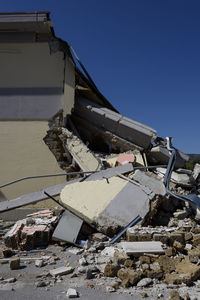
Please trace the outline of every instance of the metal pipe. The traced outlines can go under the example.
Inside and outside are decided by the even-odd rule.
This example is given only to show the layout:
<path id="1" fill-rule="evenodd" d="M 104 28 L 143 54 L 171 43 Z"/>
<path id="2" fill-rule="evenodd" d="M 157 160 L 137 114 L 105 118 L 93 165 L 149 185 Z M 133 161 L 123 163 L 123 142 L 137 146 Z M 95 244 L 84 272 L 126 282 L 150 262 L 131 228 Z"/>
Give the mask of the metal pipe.
<path id="1" fill-rule="evenodd" d="M 81 171 L 65 173 L 53 174 L 41 175 L 29 176 L 18 179 L 15 180 L 4 184 L 0 185 L 0 189 L 1 188 L 8 186 L 12 184 L 17 183 L 24 180 L 34 179 L 50 177 L 63 176 L 69 176 L 78 175 L 91 174 L 96 173 L 101 171 L 101 170 L 99 171 Z M 151 169 L 163 167 L 167 167 L 167 165 L 157 165 L 155 166 L 148 166 L 149 169 Z M 134 167 L 133 170 L 141 169 L 145 169 L 148 167 L 144 166 L 137 166 L 139 167 Z"/>
<path id="2" fill-rule="evenodd" d="M 66 207 L 52 196 L 50 195 L 45 191 L 44 190 L 44 194 L 48 196 L 48 198 L 52 199 L 52 200 L 65 209 L 67 209 L 67 207 Z"/>
<path id="3" fill-rule="evenodd" d="M 135 218 L 125 227 L 110 241 L 110 244 L 112 244 L 118 241 L 121 236 L 125 233 L 128 228 L 135 225 L 140 221 L 142 220 L 142 219 L 139 215 Z"/>

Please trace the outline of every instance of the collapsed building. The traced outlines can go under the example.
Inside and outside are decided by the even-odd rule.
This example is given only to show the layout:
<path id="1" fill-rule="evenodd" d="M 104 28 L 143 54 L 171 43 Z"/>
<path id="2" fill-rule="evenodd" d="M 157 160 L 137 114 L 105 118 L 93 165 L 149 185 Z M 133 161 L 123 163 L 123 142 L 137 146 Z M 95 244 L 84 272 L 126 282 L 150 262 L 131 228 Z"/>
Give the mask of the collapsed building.
<path id="1" fill-rule="evenodd" d="M 84 245 L 88 236 L 97 230 L 113 238 L 110 243 L 116 243 L 127 230 L 128 241 L 121 245 L 126 255 L 152 253 L 162 255 L 167 252 L 161 247 L 161 243 L 166 244 L 177 253 L 186 254 L 191 248 L 185 249 L 187 239 L 183 238 L 187 230 L 172 237 L 166 236 L 158 230 L 145 229 L 147 233 L 142 232 L 142 228 L 170 225 L 171 218 L 190 218 L 198 224 L 200 201 L 199 193 L 200 177 L 200 155 L 186 154 L 173 147 L 171 139 L 158 137 L 156 130 L 139 122 L 121 115 L 100 92 L 72 47 L 66 42 L 55 36 L 53 26 L 48 12 L 38 12 L 34 13 L 0 13 L 0 57 L 3 75 L 0 84 L 0 117 L 1 129 L 0 133 L 1 143 L 0 154 L 2 175 L 1 180 L 1 194 L 0 213 L 31 204 L 41 202 L 45 199 L 51 199 L 64 208 L 64 213 L 52 222 L 58 221 L 57 227 L 53 226 L 55 230 L 48 231 L 46 223 L 35 223 L 34 232 L 26 228 L 34 224 L 21 221 L 5 235 L 6 247 L 26 249 L 41 244 L 33 241 L 35 232 L 44 230 L 46 234 L 45 245 L 52 238 L 57 241 L 65 241 L 79 246 Z M 124 286 L 135 285 L 143 276 L 139 276 L 131 282 L 130 276 L 121 271 L 119 276 Z M 144 249 L 125 243 L 143 241 L 156 244 L 141 244 Z M 164 278 L 156 269 L 149 273 L 150 278 Z M 117 274 L 118 268 L 110 266 L 107 273 Z M 174 281 L 167 271 L 167 276 L 174 282 L 181 282 L 177 274 Z M 199 278 L 198 267 L 192 280 Z M 195 241 L 194 250 L 200 245 Z M 138 223 L 140 227 L 132 227 Z M 190 229 L 194 228 L 194 222 Z"/>

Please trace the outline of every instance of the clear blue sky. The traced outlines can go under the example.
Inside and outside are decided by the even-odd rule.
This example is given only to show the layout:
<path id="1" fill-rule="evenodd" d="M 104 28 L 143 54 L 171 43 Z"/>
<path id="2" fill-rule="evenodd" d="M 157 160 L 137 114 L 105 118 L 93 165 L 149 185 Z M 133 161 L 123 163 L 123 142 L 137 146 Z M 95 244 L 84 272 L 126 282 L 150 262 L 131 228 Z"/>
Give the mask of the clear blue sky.
<path id="1" fill-rule="evenodd" d="M 175 146 L 187 153 L 200 153 L 200 23 L 200 1 L 196 0 L 111 0 L 47 0 L 29 0 L 7 0 L 1 2 L 1 11 L 28 11 L 47 10 L 51 12 L 51 17 L 53 21 L 56 35 L 69 42 L 73 47 L 100 90 L 105 96 L 122 114 L 155 128 L 160 136 L 173 136 Z"/>

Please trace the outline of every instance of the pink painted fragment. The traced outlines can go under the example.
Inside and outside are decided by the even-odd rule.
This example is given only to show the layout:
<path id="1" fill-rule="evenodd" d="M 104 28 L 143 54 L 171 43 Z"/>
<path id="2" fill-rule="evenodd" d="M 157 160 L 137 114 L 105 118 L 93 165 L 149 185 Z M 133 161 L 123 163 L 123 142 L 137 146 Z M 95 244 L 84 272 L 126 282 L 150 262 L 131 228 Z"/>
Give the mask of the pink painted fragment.
<path id="1" fill-rule="evenodd" d="M 116 165 L 121 166 L 119 165 L 123 165 L 129 163 L 133 163 L 135 160 L 135 156 L 133 154 L 129 154 L 123 153 L 121 155 L 120 153 L 116 162 Z"/>

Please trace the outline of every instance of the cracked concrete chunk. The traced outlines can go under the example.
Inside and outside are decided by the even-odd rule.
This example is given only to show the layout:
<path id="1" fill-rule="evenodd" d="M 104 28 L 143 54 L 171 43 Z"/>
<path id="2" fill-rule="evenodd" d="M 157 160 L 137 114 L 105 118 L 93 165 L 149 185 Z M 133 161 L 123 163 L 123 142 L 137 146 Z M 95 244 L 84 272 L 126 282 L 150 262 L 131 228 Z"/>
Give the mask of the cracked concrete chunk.
<path id="1" fill-rule="evenodd" d="M 164 184 L 159 180 L 150 176 L 139 170 L 138 170 L 133 174 L 132 179 L 133 179 L 142 185 L 147 187 L 151 189 L 155 194 L 158 194 L 164 196 L 166 194 L 166 190 Z"/>
<path id="2" fill-rule="evenodd" d="M 55 276 L 61 275 L 65 275 L 69 274 L 73 272 L 74 268 L 70 267 L 58 267 L 60 268 L 53 269 L 49 271 L 50 275 Z"/>
<path id="3" fill-rule="evenodd" d="M 61 191 L 61 201 L 69 210 L 87 222 L 90 223 L 96 224 L 101 227 L 108 226 L 114 227 L 121 226 L 125 226 L 138 215 L 144 217 L 149 211 L 149 204 L 151 196 L 140 187 L 119 177 L 113 177 L 107 180 L 102 180 L 79 182 L 68 185 Z"/>
<path id="4" fill-rule="evenodd" d="M 90 150 L 80 139 L 65 128 L 62 128 L 62 130 L 63 134 L 67 134 L 69 136 L 68 137 L 64 146 L 65 146 L 72 156 L 75 161 L 83 171 L 94 171 L 99 170 L 101 169 L 101 165 L 97 158 L 94 155 Z"/>
<path id="5" fill-rule="evenodd" d="M 162 248 L 163 244 L 160 242 L 155 242 L 147 241 L 145 242 L 121 242 L 121 245 L 126 254 L 130 255 L 139 256 L 145 253 L 149 253 L 160 254 L 164 253 L 163 246 Z"/>
<path id="6" fill-rule="evenodd" d="M 192 183 L 190 182 L 190 178 L 188 174 L 184 174 L 178 173 L 173 171 L 171 175 L 171 179 L 170 180 L 175 183 L 184 187 L 185 185 L 185 187 L 189 186 L 188 187 L 192 186 Z M 166 172 L 166 168 L 158 168 L 156 169 L 158 173 L 158 175 L 159 173 L 161 177 L 165 177 L 164 176 Z"/>

